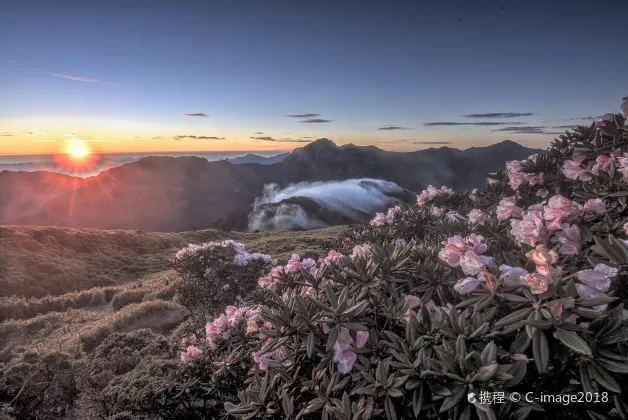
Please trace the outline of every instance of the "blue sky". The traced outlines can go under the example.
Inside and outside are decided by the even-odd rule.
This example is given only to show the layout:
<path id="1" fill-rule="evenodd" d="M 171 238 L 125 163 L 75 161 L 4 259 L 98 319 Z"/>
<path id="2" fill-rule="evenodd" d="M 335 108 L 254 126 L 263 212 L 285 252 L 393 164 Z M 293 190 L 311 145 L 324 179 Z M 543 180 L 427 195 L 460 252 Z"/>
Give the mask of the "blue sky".
<path id="1" fill-rule="evenodd" d="M 573 1 L 339 1 L 144 1 L 106 2 L 78 1 L 34 2 L 26 0 L 3 7 L 0 23 L 0 147 L 0 153 L 52 152 L 70 135 L 94 142 L 92 147 L 105 151 L 212 150 L 289 150 L 313 138 L 328 137 L 338 143 L 373 144 L 389 150 L 415 150 L 441 143 L 462 148 L 510 139 L 541 147 L 552 139 L 557 126 L 592 122 L 567 119 L 598 116 L 606 112 L 617 112 L 622 97 L 628 95 L 625 19 L 628 4 L 625 0 Z M 532 113 L 522 117 L 466 117 L 462 115 L 491 113 Z M 424 125 L 436 122 L 471 123 L 494 122 L 503 125 Z M 535 129 L 491 131 L 515 126 L 543 127 Z M 287 115 L 318 114 L 307 119 Z M 377 130 L 388 125 L 405 129 Z"/>

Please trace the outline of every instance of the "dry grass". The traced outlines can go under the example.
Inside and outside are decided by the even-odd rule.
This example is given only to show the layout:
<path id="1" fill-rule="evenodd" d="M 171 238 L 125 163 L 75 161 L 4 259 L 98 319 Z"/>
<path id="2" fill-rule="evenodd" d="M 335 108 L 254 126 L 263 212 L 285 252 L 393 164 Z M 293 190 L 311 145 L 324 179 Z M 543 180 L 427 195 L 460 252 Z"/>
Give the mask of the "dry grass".
<path id="1" fill-rule="evenodd" d="M 213 240 L 234 239 L 244 243 L 249 251 L 267 253 L 279 259 L 286 259 L 293 253 L 316 256 L 326 253 L 321 242 L 338 236 L 343 228 L 337 227 L 305 232 L 284 232 L 242 233 L 211 229 L 179 233 L 154 233 L 130 231 L 104 231 L 89 229 L 62 229 L 47 227 L 34 227 L 0 226 L 0 338 L 0 361 L 9 359 L 12 353 L 21 351 L 26 348 L 62 350 L 78 356 L 84 351 L 91 351 L 108 335 L 114 332 L 127 332 L 142 328 L 147 328 L 166 334 L 184 319 L 186 312 L 184 308 L 171 301 L 176 273 L 168 268 L 168 261 L 178 249 L 190 243 L 200 243 Z M 142 279 L 142 287 L 137 289 L 136 280 Z"/>
<path id="2" fill-rule="evenodd" d="M 190 243 L 200 243 L 213 240 L 232 239 L 244 242 L 250 250 L 270 253 L 278 257 L 284 257 L 294 251 L 317 251 L 316 243 L 340 232 L 338 227 L 306 232 L 270 232 L 253 234 L 212 229 L 178 233 L 161 233 L 138 231 L 79 229 L 27 226 L 0 226 L 0 297 L 37 297 L 56 296 L 98 287 L 113 286 L 135 280 L 147 274 L 165 270 L 168 266 L 168 261 L 178 249 Z"/>

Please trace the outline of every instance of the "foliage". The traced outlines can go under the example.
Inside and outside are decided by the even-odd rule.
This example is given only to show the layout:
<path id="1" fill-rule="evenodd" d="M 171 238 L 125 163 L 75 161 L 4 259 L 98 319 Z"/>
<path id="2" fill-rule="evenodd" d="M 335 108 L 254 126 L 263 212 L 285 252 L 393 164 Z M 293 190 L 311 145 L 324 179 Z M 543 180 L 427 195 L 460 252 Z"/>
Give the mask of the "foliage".
<path id="1" fill-rule="evenodd" d="M 9 405 L 0 409 L 0 417 L 4 411 L 7 416 L 11 414 L 20 419 L 51 418 L 61 418 L 71 406 L 78 392 L 75 377 L 75 364 L 71 356 L 67 353 L 55 352 L 40 353 L 32 350 L 24 353 L 22 357 L 7 364 L 0 364 L 0 403 Z"/>
<path id="2" fill-rule="evenodd" d="M 142 405 L 144 412 L 175 413 L 182 418 L 264 418 L 407 419 L 421 417 L 446 419 L 545 418 L 571 419 L 627 417 L 628 329 L 624 307 L 628 274 L 628 155 L 624 116 L 607 114 L 604 120 L 561 136 L 549 149 L 522 162 L 509 162 L 506 169 L 490 175 L 488 185 L 480 190 L 456 192 L 431 187 L 419 195 L 415 205 L 377 216 L 370 224 L 351 227 L 341 245 L 318 262 L 295 255 L 284 265 L 274 266 L 259 279 L 260 288 L 219 315 L 201 331 L 181 342 L 181 362 L 162 388 L 152 387 L 151 406 Z M 234 279 L 237 269 L 226 249 L 213 246 L 207 253 L 195 254 L 181 273 L 199 278 L 208 270 L 222 270 L 220 279 Z M 561 403 L 524 397 L 578 395 L 578 391 L 596 393 L 596 402 Z M 137 412 L 136 402 L 118 408 Z"/>

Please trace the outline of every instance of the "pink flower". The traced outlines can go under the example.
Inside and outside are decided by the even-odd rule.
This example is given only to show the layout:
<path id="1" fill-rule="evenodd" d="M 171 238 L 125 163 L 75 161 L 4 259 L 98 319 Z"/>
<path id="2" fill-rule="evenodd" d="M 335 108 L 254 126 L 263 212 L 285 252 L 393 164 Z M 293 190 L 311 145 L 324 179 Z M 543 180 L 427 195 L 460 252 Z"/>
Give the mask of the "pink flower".
<path id="1" fill-rule="evenodd" d="M 596 121 L 595 124 L 596 127 L 604 127 L 606 125 L 604 121 Z"/>
<path id="2" fill-rule="evenodd" d="M 225 309 L 225 313 L 227 317 L 231 317 L 236 311 L 238 308 L 234 306 L 227 306 Z"/>
<path id="3" fill-rule="evenodd" d="M 470 223 L 474 223 L 483 224 L 486 220 L 486 216 L 481 210 L 477 209 L 472 209 L 474 210 L 471 210 L 468 216 Z"/>
<path id="4" fill-rule="evenodd" d="M 608 291 L 610 287 L 611 278 L 614 278 L 617 274 L 618 270 L 616 268 L 610 267 L 604 264 L 597 264 L 593 270 L 587 269 L 579 271 L 576 275 L 577 278 L 588 286 L 602 292 Z"/>
<path id="5" fill-rule="evenodd" d="M 468 277 L 458 281 L 454 286 L 454 290 L 461 294 L 466 294 L 471 292 L 475 290 L 479 286 L 480 282 L 477 278 L 472 277 Z"/>
<path id="6" fill-rule="evenodd" d="M 353 248 L 351 257 L 355 260 L 355 259 L 362 258 L 368 258 L 371 252 L 371 248 L 369 244 L 364 244 L 362 245 L 357 245 Z"/>
<path id="7" fill-rule="evenodd" d="M 258 364 L 260 369 L 264 371 L 268 369 L 269 363 L 272 359 L 272 353 L 269 353 L 259 354 L 259 352 L 252 352 L 251 354 L 254 360 L 254 362 Z"/>
<path id="8" fill-rule="evenodd" d="M 547 265 L 552 264 L 558 261 L 558 257 L 557 253 L 552 250 L 547 250 L 544 245 L 537 245 L 536 248 L 527 253 L 526 256 L 537 265 Z"/>
<path id="9" fill-rule="evenodd" d="M 443 214 L 443 210 L 442 209 L 437 207 L 433 207 L 432 212 L 433 215 L 439 217 Z"/>
<path id="10" fill-rule="evenodd" d="M 539 294 L 543 293 L 548 290 L 549 283 L 549 279 L 545 276 L 538 273 L 533 273 L 525 276 L 523 279 L 531 289 L 531 293 L 535 294 Z"/>
<path id="11" fill-rule="evenodd" d="M 507 197 L 502 199 L 496 209 L 497 213 L 497 218 L 500 220 L 505 220 L 514 216 L 520 216 L 522 209 L 516 206 L 516 201 L 515 197 Z"/>
<path id="12" fill-rule="evenodd" d="M 487 179 L 488 184 L 494 184 L 498 182 L 497 180 L 490 178 Z"/>
<path id="13" fill-rule="evenodd" d="M 509 178 L 509 184 L 513 190 L 517 190 L 522 183 L 525 179 L 525 173 L 522 172 L 523 169 L 520 161 L 515 160 L 506 162 L 506 168 L 507 174 Z"/>
<path id="14" fill-rule="evenodd" d="M 604 171 L 612 164 L 614 159 L 611 157 L 604 155 L 600 155 L 596 158 L 596 162 L 590 171 L 596 174 L 600 171 Z"/>
<path id="15" fill-rule="evenodd" d="M 559 230 L 561 226 L 561 221 L 569 221 L 580 215 L 581 206 L 560 195 L 557 195 L 550 198 L 547 205 L 545 206 L 544 219 L 550 222 L 546 227 L 550 230 Z"/>
<path id="16" fill-rule="evenodd" d="M 406 300 L 408 304 L 410 309 L 413 309 L 421 304 L 421 300 L 419 297 L 412 295 L 407 295 L 406 298 Z"/>
<path id="17" fill-rule="evenodd" d="M 524 215 L 523 220 L 511 220 L 511 229 L 510 233 L 520 242 L 523 242 L 534 246 L 541 238 L 545 229 L 544 227 L 542 215 L 540 211 L 530 211 Z"/>
<path id="18" fill-rule="evenodd" d="M 628 157 L 622 157 L 618 158 L 619 167 L 619 171 L 622 173 L 625 178 L 628 178 Z"/>
<path id="19" fill-rule="evenodd" d="M 589 300 L 602 298 L 603 297 L 607 297 L 605 293 L 595 288 L 590 287 L 584 284 L 576 284 L 576 289 L 578 294 L 581 298 Z M 605 310 L 609 305 L 605 304 L 594 307 L 594 309 L 601 312 Z"/>
<path id="20" fill-rule="evenodd" d="M 194 346 L 187 346 L 186 351 L 181 353 L 181 361 L 185 363 L 189 363 L 197 359 L 202 353 L 200 349 Z"/>
<path id="21" fill-rule="evenodd" d="M 419 195 L 417 195 L 417 204 L 420 206 L 424 205 L 428 201 L 440 195 L 445 194 L 451 194 L 452 190 L 443 186 L 441 189 L 437 189 L 431 185 L 429 185 L 426 190 L 425 190 Z"/>
<path id="22" fill-rule="evenodd" d="M 356 333 L 356 340 L 354 341 L 348 329 L 344 327 L 342 327 L 339 332 L 334 347 L 334 361 L 338 363 L 338 368 L 339 372 L 345 374 L 350 372 L 357 357 L 356 353 L 353 350 L 353 346 L 355 342 L 355 348 L 360 348 L 364 346 L 369 337 L 369 333 L 365 331 L 360 331 Z"/>
<path id="23" fill-rule="evenodd" d="M 338 262 L 342 260 L 344 256 L 334 250 L 330 250 L 327 256 L 325 257 L 323 262 L 329 265 L 333 262 Z"/>
<path id="24" fill-rule="evenodd" d="M 561 230 L 552 238 L 552 242 L 562 244 L 559 250 L 560 253 L 564 255 L 576 255 L 580 253 L 581 247 L 581 237 L 580 230 L 577 225 L 561 224 Z"/>
<path id="25" fill-rule="evenodd" d="M 624 224 L 623 227 L 624 230 L 626 235 L 628 235 L 628 222 Z"/>
<path id="26" fill-rule="evenodd" d="M 373 226 L 380 226 L 386 223 L 386 215 L 382 213 L 376 213 L 376 217 L 372 220 L 371 220 L 370 224 Z"/>
<path id="27" fill-rule="evenodd" d="M 587 174 L 581 164 L 583 158 L 576 160 L 570 160 L 566 161 L 563 165 L 563 174 L 568 178 L 574 180 L 578 179 L 582 181 L 589 181 L 592 177 L 588 174 Z"/>
<path id="28" fill-rule="evenodd" d="M 584 205 L 584 212 L 600 215 L 605 213 L 606 211 L 606 206 L 603 200 L 599 198 L 595 198 L 597 199 L 589 199 Z"/>
<path id="29" fill-rule="evenodd" d="M 511 287 L 525 285 L 528 283 L 522 278 L 529 274 L 525 269 L 518 267 L 511 267 L 507 265 L 501 265 L 499 268 L 503 275 L 504 284 Z"/>
<path id="30" fill-rule="evenodd" d="M 386 220 L 389 224 L 393 223 L 395 216 L 401 209 L 401 207 L 400 206 L 396 206 L 392 208 L 389 208 L 386 216 Z"/>

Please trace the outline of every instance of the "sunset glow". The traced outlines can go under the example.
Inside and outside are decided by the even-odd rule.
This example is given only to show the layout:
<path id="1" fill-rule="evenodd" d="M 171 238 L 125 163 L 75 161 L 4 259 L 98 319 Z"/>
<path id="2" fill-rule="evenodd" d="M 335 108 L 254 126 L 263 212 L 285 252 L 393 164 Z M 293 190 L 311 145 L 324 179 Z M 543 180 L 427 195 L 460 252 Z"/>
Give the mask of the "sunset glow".
<path id="1" fill-rule="evenodd" d="M 65 150 L 67 154 L 69 154 L 72 158 L 77 159 L 82 159 L 90 155 L 90 150 L 86 142 L 82 140 L 70 140 L 67 145 Z"/>

